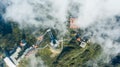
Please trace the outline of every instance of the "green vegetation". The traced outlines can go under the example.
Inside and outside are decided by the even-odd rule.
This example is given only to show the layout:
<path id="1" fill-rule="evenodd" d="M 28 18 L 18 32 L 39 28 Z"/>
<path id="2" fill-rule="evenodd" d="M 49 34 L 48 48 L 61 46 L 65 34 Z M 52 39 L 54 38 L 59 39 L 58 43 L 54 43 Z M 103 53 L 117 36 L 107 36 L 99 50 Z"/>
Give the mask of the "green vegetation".
<path id="1" fill-rule="evenodd" d="M 22 59 L 18 66 L 19 67 L 28 67 L 28 61 L 30 60 L 23 58 L 25 59 Z"/>
<path id="2" fill-rule="evenodd" d="M 52 52 L 48 49 L 50 48 L 46 48 L 38 51 L 36 54 L 37 57 L 41 57 L 43 61 L 44 61 L 47 66 L 52 67 L 77 67 L 85 65 L 85 63 L 89 60 L 93 60 L 98 57 L 101 52 L 101 47 L 97 44 L 93 44 L 91 43 L 87 45 L 86 48 L 75 48 L 71 46 L 64 46 L 64 48 L 62 52 L 58 55 L 54 57 L 51 57 Z M 97 52 L 96 50 L 97 48 Z"/>
<path id="3" fill-rule="evenodd" d="M 50 62 L 54 60 L 55 59 L 50 57 L 52 53 L 53 52 L 50 52 L 49 48 L 46 48 L 44 49 L 39 50 L 36 54 L 36 57 L 41 57 L 45 64 L 48 65 L 52 66 L 52 62 Z"/>
<path id="4" fill-rule="evenodd" d="M 89 60 L 93 60 L 98 57 L 101 52 L 101 48 L 98 44 L 88 43 L 86 47 L 84 48 L 80 48 L 77 42 L 77 41 L 70 39 L 75 35 L 73 30 L 71 29 L 69 29 L 69 31 L 65 37 L 62 37 L 67 40 L 63 42 L 64 46 L 63 45 L 63 49 L 60 54 L 58 54 L 53 57 L 52 56 L 53 53 L 50 51 L 50 47 L 45 47 L 47 48 L 43 49 L 38 50 L 38 51 L 35 56 L 37 57 L 41 57 L 41 58 L 47 66 L 52 67 L 74 67 L 85 66 L 85 63 Z M 0 33 L 0 54 L 4 54 L 2 53 L 6 50 L 12 50 L 15 46 L 19 45 L 20 40 L 24 38 L 26 39 L 29 45 L 33 45 L 34 44 L 36 40 L 35 36 L 32 35 L 34 34 L 31 34 L 34 29 L 28 28 L 24 28 L 26 29 L 22 30 L 18 28 L 18 24 L 17 24 L 13 22 L 11 22 L 9 27 L 11 28 L 11 33 L 9 30 L 5 35 L 4 33 Z M 20 62 L 20 63 L 19 67 L 27 67 L 28 61 L 30 60 L 24 59 Z M 47 44 L 49 43 L 49 39 L 48 37 L 50 36 L 46 35 L 45 37 L 45 41 L 38 47 L 43 47 Z M 38 31 L 41 31 L 39 32 L 38 32 L 34 35 L 41 35 L 46 31 L 42 29 Z M 52 32 L 56 35 L 55 33 L 58 31 L 56 31 Z M 78 30 L 78 31 L 83 32 L 82 30 Z M 1 25 L 0 28 L 2 28 Z M 14 44 L 17 43 L 17 45 Z M 4 29 L 3 31 L 5 31 Z"/>
<path id="5" fill-rule="evenodd" d="M 43 61 L 44 61 L 47 66 L 52 67 L 80 67 L 80 66 L 82 67 L 86 65 L 85 63 L 89 60 L 93 60 L 97 58 L 101 53 L 101 47 L 100 45 L 95 43 L 96 44 L 90 43 L 89 42 L 85 48 L 78 47 L 80 46 L 78 44 L 74 39 L 71 43 L 70 41 L 71 39 L 70 38 L 74 36 L 74 33 L 70 33 L 72 32 L 68 33 L 70 34 L 70 37 L 64 37 L 65 39 L 69 39 L 67 40 L 62 44 L 64 44 L 64 48 L 63 48 L 62 52 L 54 57 L 51 57 L 52 52 L 49 50 L 49 47 L 46 48 L 38 51 L 38 53 L 36 53 L 37 58 L 38 57 L 41 57 Z"/>
<path id="6" fill-rule="evenodd" d="M 23 30 L 19 29 L 19 25 L 18 24 L 13 22 L 9 22 L 8 24 L 0 25 L 0 30 L 1 28 L 0 33 L 0 52 L 2 52 L 4 54 L 3 52 L 6 50 L 11 50 L 15 47 L 18 46 L 21 39 L 26 39 L 29 45 L 33 45 L 35 43 L 36 39 L 31 33 L 33 31 L 26 29 Z M 17 45 L 14 44 L 18 43 L 17 44 Z M 7 26 L 7 30 L 6 28 Z"/>

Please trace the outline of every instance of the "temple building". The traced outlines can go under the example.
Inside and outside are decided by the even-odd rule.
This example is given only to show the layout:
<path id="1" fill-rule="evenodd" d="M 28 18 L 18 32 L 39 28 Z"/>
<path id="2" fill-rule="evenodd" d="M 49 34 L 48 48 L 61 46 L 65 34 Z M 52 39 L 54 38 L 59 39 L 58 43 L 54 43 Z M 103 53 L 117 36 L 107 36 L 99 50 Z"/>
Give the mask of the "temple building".
<path id="1" fill-rule="evenodd" d="M 71 18 L 69 19 L 70 23 L 69 28 L 74 29 L 78 29 L 79 28 L 76 24 L 76 20 L 78 19 L 75 18 Z"/>

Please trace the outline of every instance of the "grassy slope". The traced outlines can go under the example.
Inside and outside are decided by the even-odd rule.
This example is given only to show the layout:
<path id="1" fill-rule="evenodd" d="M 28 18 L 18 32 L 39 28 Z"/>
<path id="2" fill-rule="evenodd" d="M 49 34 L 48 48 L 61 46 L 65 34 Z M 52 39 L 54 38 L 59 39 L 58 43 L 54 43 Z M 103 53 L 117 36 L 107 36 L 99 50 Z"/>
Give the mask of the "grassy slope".
<path id="1" fill-rule="evenodd" d="M 45 64 L 49 67 L 76 67 L 80 66 L 83 67 L 84 64 L 85 66 L 84 62 L 85 63 L 89 60 L 96 59 L 94 58 L 98 57 L 101 51 L 101 47 L 97 44 L 89 43 L 85 48 L 81 48 L 78 46 L 73 46 L 75 45 L 74 42 L 71 46 L 68 40 L 68 42 L 66 41 L 64 43 L 64 47 L 61 53 L 54 57 L 51 57 L 52 53 L 49 49 L 49 47 L 46 48 L 38 51 L 36 54 L 36 57 L 41 57 Z M 73 35 L 69 33 L 71 37 Z M 48 41 L 49 40 L 45 41 L 48 42 Z M 64 38 L 66 39 L 66 37 Z M 68 37 L 67 39 L 69 39 Z"/>
<path id="2" fill-rule="evenodd" d="M 37 52 L 38 56 L 40 56 L 45 63 L 46 64 L 50 67 L 72 67 L 70 66 L 76 67 L 84 65 L 84 63 L 91 59 L 91 60 L 97 57 L 100 53 L 100 46 L 97 44 L 90 44 L 85 47 L 87 48 L 77 48 L 69 49 L 69 47 L 67 51 L 62 51 L 64 52 L 59 55 L 53 58 L 50 57 L 51 53 L 52 54 L 49 50 L 49 48 L 44 49 L 39 51 L 38 50 L 38 54 Z"/>

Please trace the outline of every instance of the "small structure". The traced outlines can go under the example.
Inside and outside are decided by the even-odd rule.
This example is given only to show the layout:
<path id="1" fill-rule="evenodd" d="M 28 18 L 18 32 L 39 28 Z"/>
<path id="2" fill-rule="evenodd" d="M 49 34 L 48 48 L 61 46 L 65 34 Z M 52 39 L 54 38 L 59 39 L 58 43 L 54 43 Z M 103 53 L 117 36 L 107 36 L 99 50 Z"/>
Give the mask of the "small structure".
<path id="1" fill-rule="evenodd" d="M 76 37 L 75 35 L 77 41 L 79 41 L 80 43 L 81 39 L 80 34 L 78 33 L 76 33 Z"/>
<path id="2" fill-rule="evenodd" d="M 82 48 L 85 48 L 86 45 L 88 45 L 86 44 L 90 42 L 90 37 L 86 36 L 82 38 L 82 41 L 80 45 Z"/>
<path id="3" fill-rule="evenodd" d="M 20 41 L 20 46 L 24 47 L 27 43 L 26 44 L 26 39 L 25 41 L 24 39 Z"/>
<path id="4" fill-rule="evenodd" d="M 51 31 L 51 29 L 48 33 L 50 38 L 50 45 L 55 48 L 58 47 L 59 43 Z"/>
<path id="5" fill-rule="evenodd" d="M 70 20 L 70 28 L 73 29 L 78 29 L 79 28 L 76 24 L 76 20 L 78 19 L 75 18 L 70 18 L 69 22 Z"/>
<path id="6" fill-rule="evenodd" d="M 19 47 L 15 50 L 17 51 L 13 53 L 10 57 L 16 66 L 17 64 L 18 66 L 18 63 L 20 60 L 19 56 L 18 56 L 21 50 L 21 48 Z"/>
<path id="7" fill-rule="evenodd" d="M 83 38 L 83 42 L 89 43 L 90 41 L 90 37 L 88 36 L 84 36 Z"/>
<path id="8" fill-rule="evenodd" d="M 85 46 L 88 45 L 86 44 L 90 42 L 90 37 L 88 36 L 81 37 L 79 33 L 76 33 L 75 37 L 76 39 L 79 43 L 80 47 L 85 48 Z"/>
<path id="9" fill-rule="evenodd" d="M 80 47 L 85 48 L 85 46 L 88 44 L 85 42 L 81 42 Z"/>
<path id="10" fill-rule="evenodd" d="M 16 50 L 11 56 L 7 57 L 4 58 L 5 63 L 9 66 L 7 67 L 16 67 L 17 66 L 19 61 L 20 61 L 20 58 L 18 58 L 18 55 L 21 50 L 20 46 L 19 48 L 18 46 Z"/>
<path id="11" fill-rule="evenodd" d="M 27 43 L 25 40 L 21 40 L 20 42 L 20 46 L 17 47 L 13 53 L 9 56 L 4 58 L 5 63 L 9 66 L 7 67 L 16 67 L 19 63 L 22 58 L 24 58 L 25 55 L 28 48 L 26 49 L 24 50 L 26 51 L 22 50 L 22 47 L 26 47 Z"/>
<path id="12" fill-rule="evenodd" d="M 7 66 L 10 67 L 16 67 L 16 65 L 12 62 L 13 61 L 9 59 L 11 58 L 7 57 L 5 58 L 4 59 L 4 60 Z"/>
<path id="13" fill-rule="evenodd" d="M 10 56 L 9 57 L 5 57 L 4 59 L 5 63 L 9 66 L 7 67 L 15 67 L 19 64 L 20 60 L 23 58 L 23 54 L 22 56 L 19 56 L 19 53 L 23 50 L 19 47 L 17 47 L 16 51 Z"/>
<path id="14" fill-rule="evenodd" d="M 41 40 L 39 41 L 43 40 L 43 37 L 45 36 L 40 36 L 36 39 L 39 40 Z"/>

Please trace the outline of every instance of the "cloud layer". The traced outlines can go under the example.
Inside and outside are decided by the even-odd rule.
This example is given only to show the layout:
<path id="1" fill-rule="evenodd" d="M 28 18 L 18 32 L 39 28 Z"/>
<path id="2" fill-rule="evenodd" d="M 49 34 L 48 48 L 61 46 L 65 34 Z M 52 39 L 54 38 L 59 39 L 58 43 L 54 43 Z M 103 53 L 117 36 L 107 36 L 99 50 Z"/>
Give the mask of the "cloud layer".
<path id="1" fill-rule="evenodd" d="M 6 9 L 6 13 L 3 15 L 6 20 L 9 20 L 14 21 L 20 24 L 20 27 L 24 27 L 33 25 L 36 27 L 40 27 L 44 28 L 49 27 L 60 30 L 61 31 L 65 33 L 67 29 L 67 24 L 65 23 L 67 20 L 68 14 L 69 14 L 73 17 L 79 18 L 78 19 L 76 24 L 82 29 L 88 29 L 88 32 L 93 32 L 94 35 L 93 40 L 101 45 L 103 49 L 103 52 L 100 59 L 105 59 L 105 61 L 103 62 L 108 63 L 111 59 L 111 58 L 117 55 L 120 51 L 119 49 L 120 45 L 120 34 L 119 36 L 120 30 L 120 21 L 116 20 L 117 19 L 116 16 L 120 17 L 120 7 L 119 9 L 120 4 L 120 0 L 23 0 L 25 1 L 19 0 L 11 0 L 3 3 L 7 4 Z M 0 0 L 1 3 L 2 0 Z"/>

